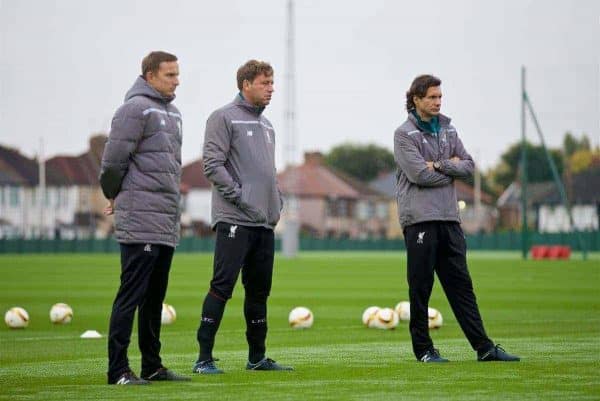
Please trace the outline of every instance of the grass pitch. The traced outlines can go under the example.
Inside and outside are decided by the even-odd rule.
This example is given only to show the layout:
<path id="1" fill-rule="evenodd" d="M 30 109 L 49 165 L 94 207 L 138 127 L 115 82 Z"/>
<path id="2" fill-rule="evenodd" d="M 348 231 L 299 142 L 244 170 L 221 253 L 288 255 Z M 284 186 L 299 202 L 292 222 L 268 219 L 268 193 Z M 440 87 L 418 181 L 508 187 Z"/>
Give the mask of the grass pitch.
<path id="1" fill-rule="evenodd" d="M 527 261 L 487 254 L 471 254 L 470 269 L 486 329 L 492 339 L 523 358 L 520 363 L 478 363 L 463 335 L 437 281 L 430 305 L 442 311 L 445 326 L 431 334 L 437 347 L 452 363 L 441 365 L 419 364 L 413 358 L 406 322 L 390 332 L 364 328 L 361 322 L 362 311 L 372 305 L 395 307 L 396 302 L 407 299 L 405 259 L 403 253 L 305 253 L 293 261 L 277 257 L 269 307 L 268 355 L 282 364 L 294 365 L 295 372 L 245 372 L 247 353 L 242 307 L 243 293 L 240 282 L 228 306 L 216 340 L 215 355 L 226 374 L 215 376 L 195 376 L 189 383 L 155 383 L 150 386 L 126 387 L 106 385 L 106 338 L 81 340 L 78 335 L 91 328 L 106 336 L 110 309 L 119 281 L 119 255 L 70 255 L 0 256 L 0 312 L 17 305 L 26 308 L 32 321 L 26 330 L 9 330 L 4 324 L 0 330 L 0 400 L 324 400 L 487 400 L 600 400 L 600 263 L 597 256 L 588 261 Z M 178 372 L 188 374 L 197 355 L 196 331 L 202 302 L 212 270 L 211 254 L 175 254 L 166 301 L 177 309 L 176 324 L 162 328 L 163 363 Z M 287 315 L 293 306 L 308 306 L 316 316 L 313 328 L 297 332 L 288 328 Z M 56 302 L 66 302 L 74 308 L 73 323 L 58 327 L 49 323 L 49 307 Z M 132 368 L 139 373 L 139 355 L 135 333 L 129 353 Z"/>

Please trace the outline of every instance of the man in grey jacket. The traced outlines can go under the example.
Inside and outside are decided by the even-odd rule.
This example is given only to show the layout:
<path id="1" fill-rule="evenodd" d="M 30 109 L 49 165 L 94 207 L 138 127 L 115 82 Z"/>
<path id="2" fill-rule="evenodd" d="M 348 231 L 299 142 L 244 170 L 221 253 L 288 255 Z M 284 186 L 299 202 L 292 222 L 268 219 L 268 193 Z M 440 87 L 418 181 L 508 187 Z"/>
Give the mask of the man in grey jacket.
<path id="1" fill-rule="evenodd" d="M 407 120 L 395 131 L 394 140 L 395 159 L 398 166 L 398 210 L 407 250 L 407 276 L 409 287 L 410 311 L 410 330 L 414 354 L 420 362 L 447 362 L 434 347 L 428 329 L 428 305 L 436 272 L 459 324 L 477 355 L 478 361 L 519 361 L 518 357 L 509 354 L 491 341 L 484 330 L 466 261 L 466 242 L 461 228 L 454 179 L 471 175 L 474 169 L 474 161 L 465 149 L 448 117 L 440 114 L 441 102 L 441 80 L 431 75 L 422 75 L 415 79 L 406 95 Z"/>
<path id="2" fill-rule="evenodd" d="M 292 370 L 266 357 L 267 313 L 267 299 L 270 293 L 272 279 L 274 255 L 274 235 L 273 230 L 279 219 L 282 203 L 276 180 L 275 159 L 275 132 L 271 124 L 261 113 L 270 102 L 273 91 L 273 68 L 267 63 L 251 59 L 237 70 L 237 83 L 239 92 L 232 102 L 212 113 L 207 122 L 203 152 L 204 172 L 213 185 L 212 198 L 212 226 L 216 233 L 213 274 L 209 290 L 204 300 L 200 324 L 197 335 L 200 351 L 192 372 L 203 374 L 220 374 L 222 370 L 216 367 L 212 352 L 216 335 L 224 312 L 226 302 L 230 299 L 240 271 L 245 290 L 244 309 L 247 330 L 246 335 L 249 351 L 246 369 L 260 371 L 271 370 Z"/>
<path id="3" fill-rule="evenodd" d="M 162 305 L 166 292 L 173 251 L 179 240 L 182 122 L 180 113 L 172 103 L 178 83 L 179 70 L 176 56 L 156 50 L 142 60 L 142 74 L 126 94 L 124 103 L 116 112 L 112 121 L 110 134 L 104 150 L 99 181 L 109 203 L 105 210 L 106 215 L 115 214 L 115 235 L 121 249 L 121 267 L 120 286 L 113 304 L 108 337 L 108 383 L 123 385 L 148 384 L 152 381 L 173 381 L 190 380 L 165 368 L 160 359 L 160 330 Z M 138 312 L 138 340 L 142 358 L 140 379 L 130 369 L 127 353 L 136 308 Z"/>

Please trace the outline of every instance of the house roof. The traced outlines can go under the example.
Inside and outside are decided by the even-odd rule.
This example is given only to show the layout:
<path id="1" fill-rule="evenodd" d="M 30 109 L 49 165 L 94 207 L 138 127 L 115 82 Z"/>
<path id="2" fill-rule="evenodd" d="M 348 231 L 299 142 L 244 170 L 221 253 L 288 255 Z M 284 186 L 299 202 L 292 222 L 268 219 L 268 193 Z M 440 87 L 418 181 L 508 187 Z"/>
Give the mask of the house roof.
<path id="1" fill-rule="evenodd" d="M 343 173 L 325 165 L 321 154 L 317 152 L 305 153 L 305 163 L 298 166 L 288 167 L 278 175 L 278 183 L 282 192 L 298 196 L 313 197 L 335 197 L 352 199 L 356 199 L 368 196 L 384 196 L 379 192 L 370 188 L 365 184 Z"/>
<path id="2" fill-rule="evenodd" d="M 87 152 L 78 156 L 57 156 L 52 158 L 47 161 L 47 168 L 53 169 L 54 171 L 59 172 L 61 176 L 61 180 L 60 184 L 67 185 L 98 185 L 98 177 L 100 169 L 99 162 L 98 160 L 93 160 L 92 155 L 88 152 Z"/>
<path id="3" fill-rule="evenodd" d="M 475 199 L 475 188 L 467 183 L 463 181 L 459 180 L 454 181 L 457 194 L 457 199 L 462 200 L 468 203 L 474 203 Z M 480 192 L 481 202 L 490 205 L 494 202 L 492 196 L 482 190 Z"/>
<path id="4" fill-rule="evenodd" d="M 570 180 L 568 178 L 564 183 L 566 192 L 571 204 L 600 204 L 600 169 L 591 169 L 572 176 Z M 529 183 L 527 187 L 527 195 L 528 205 L 537 204 L 558 204 L 562 203 L 560 193 L 553 180 L 537 183 Z M 519 182 L 512 182 L 502 194 L 498 200 L 498 207 L 520 205 L 521 199 L 521 187 Z"/>
<path id="5" fill-rule="evenodd" d="M 205 177 L 203 169 L 203 162 L 201 158 L 186 165 L 182 169 L 182 173 L 181 182 L 183 187 L 189 190 L 194 188 L 207 189 L 211 189 L 211 184 L 209 180 Z"/>
<path id="6" fill-rule="evenodd" d="M 39 181 L 39 166 L 37 160 L 28 158 L 20 153 L 18 150 L 0 145 L 0 184 L 4 185 L 25 186 L 37 186 Z M 46 185 L 55 185 L 60 182 L 60 174 L 52 169 L 46 166 Z"/>
<path id="7" fill-rule="evenodd" d="M 46 185 L 56 186 L 71 185 L 99 185 L 98 178 L 101 157 L 106 139 L 106 135 L 96 135 L 91 137 L 89 143 L 90 147 L 88 151 L 78 156 L 56 156 L 46 160 L 45 166 L 46 178 Z M 37 186 L 39 182 L 39 167 L 37 159 L 29 159 L 17 150 L 0 145 L 0 185 L 31 186 Z"/>
<path id="8" fill-rule="evenodd" d="M 390 173 L 386 173 L 381 175 L 377 178 L 369 183 L 370 187 L 380 192 L 384 193 L 390 197 L 396 197 L 397 187 L 396 189 L 397 184 L 396 173 L 391 171 Z"/>

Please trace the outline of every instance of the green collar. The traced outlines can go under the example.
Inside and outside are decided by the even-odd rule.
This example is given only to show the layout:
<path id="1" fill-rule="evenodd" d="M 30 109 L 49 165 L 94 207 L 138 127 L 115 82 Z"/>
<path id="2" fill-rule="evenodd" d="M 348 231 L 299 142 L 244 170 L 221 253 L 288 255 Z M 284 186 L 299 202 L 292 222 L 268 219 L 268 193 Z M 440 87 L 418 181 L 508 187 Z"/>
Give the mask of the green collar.
<path id="1" fill-rule="evenodd" d="M 430 133 L 435 136 L 439 133 L 440 129 L 439 117 L 437 116 L 432 117 L 430 121 L 425 121 L 421 119 L 417 112 L 414 109 L 410 111 L 415 117 L 417 121 L 419 128 L 425 131 Z"/>

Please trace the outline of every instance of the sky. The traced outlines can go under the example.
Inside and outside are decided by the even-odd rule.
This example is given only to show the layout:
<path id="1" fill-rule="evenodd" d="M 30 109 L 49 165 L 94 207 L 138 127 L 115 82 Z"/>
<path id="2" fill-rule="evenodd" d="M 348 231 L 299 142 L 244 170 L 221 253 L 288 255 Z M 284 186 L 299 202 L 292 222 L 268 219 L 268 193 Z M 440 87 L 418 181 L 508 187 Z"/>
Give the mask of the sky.
<path id="1" fill-rule="evenodd" d="M 560 147 L 565 132 L 586 133 L 594 145 L 600 145 L 600 2 L 593 0 L 482 0 L 431 0 L 426 2 L 381 0 L 295 0 L 296 146 L 294 161 L 300 161 L 304 151 L 327 151 L 343 142 L 373 143 L 393 150 L 393 131 L 406 119 L 405 94 L 415 76 L 428 72 L 441 78 L 443 95 L 442 113 L 450 116 L 466 148 L 484 169 L 494 166 L 508 146 L 521 138 L 521 66 L 526 66 L 527 91 L 549 146 Z M 139 73 L 141 60 L 151 50 L 165 50 L 178 55 L 181 75 L 175 103 L 184 117 L 183 163 L 200 158 L 206 120 L 211 112 L 232 100 L 237 92 L 235 77 L 237 68 L 252 57 L 270 62 L 275 69 L 275 94 L 265 113 L 275 127 L 277 138 L 277 167 L 284 167 L 286 77 L 286 0 L 159 1 L 155 0 L 0 0 L 0 145 L 15 147 L 30 158 L 42 151 L 45 158 L 60 155 L 76 155 L 87 151 L 90 134 L 109 131 L 111 118 Z M 533 125 L 527 122 L 527 136 L 533 143 L 540 143 Z"/>

